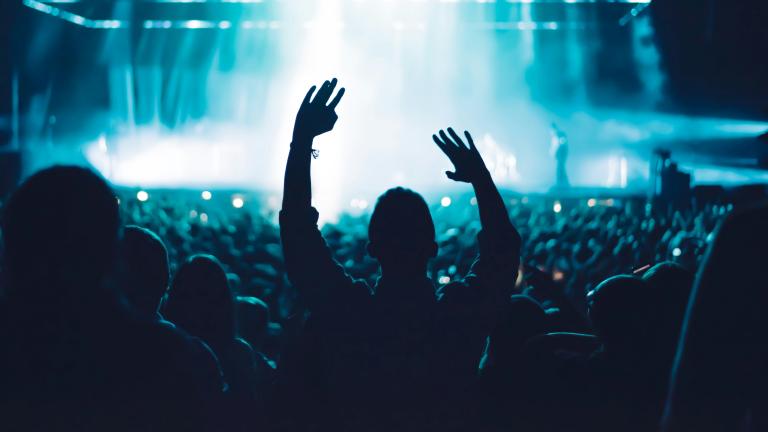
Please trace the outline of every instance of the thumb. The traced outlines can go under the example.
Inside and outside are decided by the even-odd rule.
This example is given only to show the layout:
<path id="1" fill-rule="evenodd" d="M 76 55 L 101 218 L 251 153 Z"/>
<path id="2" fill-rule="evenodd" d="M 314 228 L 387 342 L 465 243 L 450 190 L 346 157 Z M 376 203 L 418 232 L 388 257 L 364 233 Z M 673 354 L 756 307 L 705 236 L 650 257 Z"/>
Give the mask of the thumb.
<path id="1" fill-rule="evenodd" d="M 455 172 L 446 171 L 445 173 L 448 178 L 455 181 L 457 180 Z"/>

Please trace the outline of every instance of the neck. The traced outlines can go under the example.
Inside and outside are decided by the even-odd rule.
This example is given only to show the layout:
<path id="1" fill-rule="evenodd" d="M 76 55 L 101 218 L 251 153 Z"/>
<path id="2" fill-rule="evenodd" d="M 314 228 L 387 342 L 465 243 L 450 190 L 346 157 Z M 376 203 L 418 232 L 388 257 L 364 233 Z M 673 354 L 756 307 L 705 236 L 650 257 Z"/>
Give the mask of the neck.
<path id="1" fill-rule="evenodd" d="M 407 280 L 409 281 L 426 279 L 426 268 L 389 268 L 382 266 L 381 271 L 382 279 L 387 280 L 398 280 L 396 281 Z"/>

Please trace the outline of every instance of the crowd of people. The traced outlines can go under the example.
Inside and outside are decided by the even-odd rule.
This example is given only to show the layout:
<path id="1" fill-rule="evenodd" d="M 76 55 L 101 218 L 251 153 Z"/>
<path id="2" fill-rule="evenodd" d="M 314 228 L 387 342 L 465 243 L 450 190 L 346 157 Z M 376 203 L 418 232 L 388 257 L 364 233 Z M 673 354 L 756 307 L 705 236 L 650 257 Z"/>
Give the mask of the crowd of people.
<path id="1" fill-rule="evenodd" d="M 459 220 L 431 210 L 421 195 L 400 186 L 382 193 L 369 217 L 345 217 L 320 229 L 312 198 L 310 165 L 317 162 L 312 139 L 333 129 L 344 92 L 333 79 L 309 90 L 298 111 L 286 169 L 282 208 L 276 215 L 220 207 L 171 194 L 161 199 L 141 200 L 115 190 L 99 176 L 86 168 L 59 166 L 40 171 L 24 181 L 3 205 L 0 286 L 0 422 L 5 430 L 357 430 L 616 431 L 763 430 L 763 384 L 768 345 L 761 339 L 768 296 L 762 284 L 761 248 L 768 239 L 768 221 L 763 207 L 736 209 L 729 205 L 703 204 L 677 209 L 655 207 L 640 200 L 556 201 L 505 196 L 498 191 L 470 134 L 442 129 L 431 138 L 455 167 L 447 179 L 469 185 L 474 195 Z"/>

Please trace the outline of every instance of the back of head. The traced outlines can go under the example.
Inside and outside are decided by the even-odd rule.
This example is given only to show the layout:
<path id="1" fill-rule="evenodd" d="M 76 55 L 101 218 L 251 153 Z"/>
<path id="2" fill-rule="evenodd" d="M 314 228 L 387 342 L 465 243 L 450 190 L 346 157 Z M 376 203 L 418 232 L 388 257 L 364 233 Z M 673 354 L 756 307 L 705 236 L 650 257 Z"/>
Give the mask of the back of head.
<path id="1" fill-rule="evenodd" d="M 226 273 L 219 261 L 215 257 L 208 255 L 196 255 L 189 258 L 178 270 L 173 280 L 163 311 L 163 316 L 193 335 L 201 338 L 210 344 L 214 345 L 218 342 L 229 341 L 235 338 L 234 300 L 229 287 Z"/>
<path id="2" fill-rule="evenodd" d="M 587 295 L 589 317 L 597 334 L 608 349 L 623 347 L 637 347 L 646 343 L 648 335 L 649 303 L 649 297 L 646 285 L 642 279 L 633 276 L 621 275 L 606 279 Z"/>
<path id="3" fill-rule="evenodd" d="M 411 190 L 400 187 L 396 187 L 387 191 L 379 197 L 373 211 L 369 225 L 369 251 L 372 256 L 380 261 L 384 266 L 390 263 L 392 267 L 411 264 L 424 266 L 428 260 L 436 254 L 435 233 L 435 227 L 428 207 L 422 196 Z"/>
<path id="4" fill-rule="evenodd" d="M 127 226 L 124 230 L 120 246 L 120 252 L 121 282 L 122 292 L 133 307 L 142 314 L 154 314 L 157 310 L 161 299 L 167 289 L 169 278 L 169 266 L 167 250 L 161 239 L 153 232 L 147 229 L 136 226 Z"/>
<path id="5" fill-rule="evenodd" d="M 72 295 L 80 296 L 94 292 L 111 265 L 117 243 L 119 230 L 119 213 L 117 199 L 108 184 L 91 170 L 70 166 L 58 166 L 38 172 L 25 181 L 11 197 L 4 209 L 2 224 L 6 265 L 13 295 L 31 296 L 51 302 L 51 298 L 59 298 Z"/>
<path id="6" fill-rule="evenodd" d="M 647 271 L 642 278 L 648 287 L 649 295 L 654 298 L 654 316 L 650 323 L 655 327 L 657 337 L 674 348 L 677 340 L 694 280 L 694 275 L 681 265 L 673 262 L 664 262 L 656 265 Z"/>
<path id="7" fill-rule="evenodd" d="M 247 296 L 239 296 L 236 298 L 237 308 L 237 317 L 241 336 L 256 350 L 260 349 L 267 335 L 270 321 L 270 313 L 268 305 L 257 297 Z"/>
<path id="8" fill-rule="evenodd" d="M 490 336 L 490 349 L 493 355 L 502 358 L 513 358 L 530 338 L 546 333 L 548 329 L 548 321 L 546 312 L 538 302 L 529 296 L 521 295 L 512 295 L 504 317 L 499 325 L 492 332 Z"/>

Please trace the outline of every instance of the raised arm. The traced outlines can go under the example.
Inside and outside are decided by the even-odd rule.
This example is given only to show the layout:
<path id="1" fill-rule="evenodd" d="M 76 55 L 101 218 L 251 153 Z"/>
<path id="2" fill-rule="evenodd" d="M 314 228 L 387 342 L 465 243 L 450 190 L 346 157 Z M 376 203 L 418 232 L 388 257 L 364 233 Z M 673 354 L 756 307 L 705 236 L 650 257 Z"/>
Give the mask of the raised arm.
<path id="1" fill-rule="evenodd" d="M 493 285 L 498 291 L 502 291 L 498 284 L 503 284 L 511 288 L 514 284 L 520 259 L 521 239 L 510 220 L 503 200 L 471 136 L 468 131 L 464 133 L 468 146 L 452 128 L 448 128 L 447 133 L 442 130 L 437 135 L 433 135 L 433 140 L 452 162 L 455 168 L 454 172 L 446 172 L 447 177 L 452 180 L 472 184 L 477 200 L 482 228 L 479 240 L 480 244 L 480 256 L 473 268 L 473 273 L 482 280 L 482 284 Z"/>
<path id="2" fill-rule="evenodd" d="M 328 102 L 337 84 L 335 77 L 332 81 L 325 81 L 313 99 L 312 98 L 317 86 L 312 86 L 305 96 L 296 118 L 284 182 L 283 210 L 308 210 L 311 206 L 311 181 L 310 168 L 313 152 L 313 141 L 315 137 L 332 130 L 338 118 L 335 109 L 345 92 L 345 88 L 340 89 L 330 104 Z"/>
<path id="3" fill-rule="evenodd" d="M 329 102 L 337 84 L 337 79 L 324 83 L 312 99 L 315 89 L 314 85 L 306 95 L 297 115 L 286 170 L 284 184 L 283 207 L 280 213 L 280 230 L 287 273 L 289 279 L 298 290 L 311 310 L 315 310 L 333 304 L 339 295 L 346 295 L 352 282 L 343 269 L 333 258 L 317 226 L 318 213 L 311 205 L 311 180 L 310 169 L 314 151 L 312 147 L 314 138 L 333 129 L 338 117 L 334 111 L 344 93 L 344 88 L 340 89 L 334 98 Z"/>

